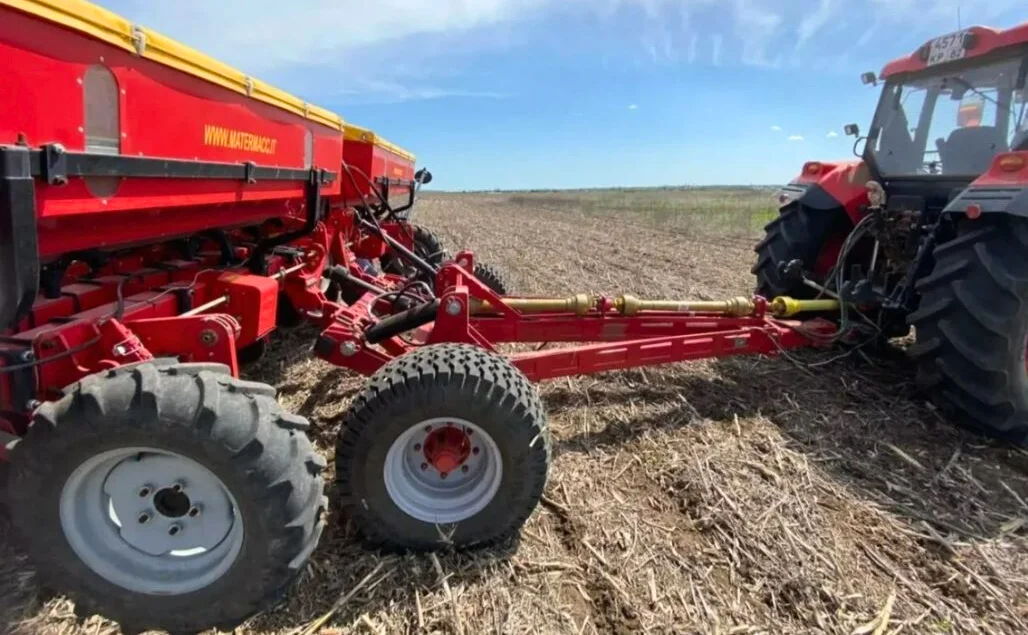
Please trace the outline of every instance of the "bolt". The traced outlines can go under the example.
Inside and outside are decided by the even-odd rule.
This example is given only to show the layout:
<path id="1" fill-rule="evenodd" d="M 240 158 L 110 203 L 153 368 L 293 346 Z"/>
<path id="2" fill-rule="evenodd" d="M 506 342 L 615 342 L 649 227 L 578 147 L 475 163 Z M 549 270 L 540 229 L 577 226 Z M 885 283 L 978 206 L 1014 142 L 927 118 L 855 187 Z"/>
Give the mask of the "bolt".
<path id="1" fill-rule="evenodd" d="M 422 447 L 420 443 L 416 443 L 414 446 L 414 450 L 415 452 L 420 451 Z"/>
<path id="2" fill-rule="evenodd" d="M 477 447 L 473 447 L 472 452 L 474 455 L 478 455 L 480 451 L 480 448 L 476 446 Z"/>
<path id="3" fill-rule="evenodd" d="M 19 357 L 20 362 L 30 362 L 34 360 L 34 354 L 32 350 L 25 350 Z"/>
<path id="4" fill-rule="evenodd" d="M 151 519 L 150 513 L 146 512 L 141 512 L 137 518 L 138 524 L 144 524 L 148 523 Z"/>
<path id="5" fill-rule="evenodd" d="M 421 466 L 421 470 L 427 470 L 428 466 L 428 464 L 426 463 L 422 463 Z"/>
<path id="6" fill-rule="evenodd" d="M 467 465 L 465 465 L 461 467 L 461 469 L 463 473 L 467 473 L 469 470 L 469 466 Z"/>
<path id="7" fill-rule="evenodd" d="M 424 429 L 425 432 L 427 433 L 431 432 L 432 428 L 432 426 L 430 425 L 426 425 Z"/>
<path id="8" fill-rule="evenodd" d="M 188 510 L 188 516 L 191 518 L 196 518 L 200 516 L 201 510 L 199 506 L 195 506 Z"/>
<path id="9" fill-rule="evenodd" d="M 461 312 L 462 306 L 460 302 L 452 299 L 447 302 L 445 309 L 448 315 L 457 316 Z"/>
<path id="10" fill-rule="evenodd" d="M 341 343 L 339 347 L 339 350 L 342 355 L 347 357 L 352 356 L 357 353 L 359 349 L 357 343 L 352 340 L 348 340 Z"/>
<path id="11" fill-rule="evenodd" d="M 183 489 L 183 484 L 177 482 L 173 484 L 171 488 L 174 493 L 181 493 Z"/>
<path id="12" fill-rule="evenodd" d="M 206 346 L 213 346 L 217 342 L 218 338 L 217 334 L 212 330 L 207 330 L 201 331 L 200 338 L 200 342 Z"/>
<path id="13" fill-rule="evenodd" d="M 182 530 L 182 528 L 179 524 L 175 523 L 170 526 L 167 533 L 171 536 L 175 536 L 179 534 Z"/>
<path id="14" fill-rule="evenodd" d="M 441 472 L 440 474 L 440 478 L 442 479 L 446 479 L 448 475 L 448 473 L 446 472 Z"/>
<path id="15" fill-rule="evenodd" d="M 470 436 L 475 432 L 469 427 L 465 427 L 464 430 L 465 433 L 469 436 Z"/>
<path id="16" fill-rule="evenodd" d="M 144 498 L 148 497 L 151 494 L 152 490 L 151 486 L 147 485 L 143 485 L 145 486 L 141 487 L 138 493 L 139 497 Z"/>

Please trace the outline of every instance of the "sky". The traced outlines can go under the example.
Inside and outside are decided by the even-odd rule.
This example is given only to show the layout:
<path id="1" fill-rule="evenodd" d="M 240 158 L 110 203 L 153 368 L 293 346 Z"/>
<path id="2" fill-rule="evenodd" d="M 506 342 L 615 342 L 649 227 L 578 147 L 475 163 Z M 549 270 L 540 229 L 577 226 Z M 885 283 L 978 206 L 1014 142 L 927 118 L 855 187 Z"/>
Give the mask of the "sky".
<path id="1" fill-rule="evenodd" d="M 860 84 L 860 72 L 880 69 L 888 60 L 907 55 L 931 38 L 973 24 L 1008 28 L 1028 18 L 1019 0 L 178 0 L 98 0 L 99 4 L 359 124 L 412 151 L 435 175 L 434 189 L 456 190 L 724 184 L 770 184 L 790 181 L 805 161 L 851 158 L 853 140 L 842 135 L 842 125 L 854 122 L 866 130 L 876 103 L 876 89 Z"/>

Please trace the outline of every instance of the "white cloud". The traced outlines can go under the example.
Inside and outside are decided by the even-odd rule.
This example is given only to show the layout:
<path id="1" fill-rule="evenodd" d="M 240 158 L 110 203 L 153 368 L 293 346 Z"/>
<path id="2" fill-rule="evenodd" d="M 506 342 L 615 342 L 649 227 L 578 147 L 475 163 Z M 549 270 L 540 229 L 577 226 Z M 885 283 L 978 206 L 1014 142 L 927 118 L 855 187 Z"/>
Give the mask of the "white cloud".
<path id="1" fill-rule="evenodd" d="M 790 135 L 787 139 L 788 141 L 793 142 L 797 142 L 804 141 L 804 137 L 800 135 Z"/>
<path id="2" fill-rule="evenodd" d="M 782 15 L 763 6 L 752 0 L 735 0 L 734 26 L 735 34 L 742 43 L 741 57 L 743 64 L 759 66 L 775 66 L 780 62 L 780 58 L 768 59 L 768 50 L 771 46 L 771 42 L 783 21 Z"/>
<path id="3" fill-rule="evenodd" d="M 687 60 L 689 64 L 693 64 L 695 61 L 697 56 L 698 36 L 697 34 L 693 34 L 690 41 Z"/>
<path id="4" fill-rule="evenodd" d="M 839 7 L 838 0 L 820 0 L 817 9 L 806 14 L 800 22 L 797 32 L 798 37 L 796 47 L 797 49 L 820 32 L 835 16 Z"/>
<path id="5" fill-rule="evenodd" d="M 553 0 L 437 0 L 430 2 L 415 0 L 294 0 L 288 3 L 277 0 L 179 0 L 175 2 L 153 2 L 149 0 L 122 0 L 117 7 L 131 19 L 186 42 L 213 56 L 253 73 L 263 73 L 292 64 L 321 63 L 329 56 L 418 34 L 457 32 L 524 18 Z M 292 32 L 298 37 L 283 37 Z"/>
<path id="6" fill-rule="evenodd" d="M 782 130 L 781 126 L 777 125 L 773 125 L 769 128 L 773 131 L 776 132 L 781 132 Z"/>
<path id="7" fill-rule="evenodd" d="M 422 84 L 410 84 L 402 82 L 359 78 L 352 78 L 347 88 L 336 91 L 334 94 L 348 96 L 348 103 L 397 103 L 411 101 L 423 101 L 446 98 L 507 99 L 509 95 L 503 93 L 488 91 L 457 90 Z"/>
<path id="8" fill-rule="evenodd" d="M 638 109 L 638 105 L 636 104 L 630 104 L 628 107 L 629 110 L 636 110 Z"/>
<path id="9" fill-rule="evenodd" d="M 826 136 L 828 138 L 835 138 L 839 136 L 837 132 L 833 131 L 829 131 Z"/>
<path id="10" fill-rule="evenodd" d="M 715 66 L 719 66 L 721 62 L 721 57 L 723 45 L 723 36 L 719 34 L 714 34 L 712 37 L 712 54 L 711 63 Z"/>

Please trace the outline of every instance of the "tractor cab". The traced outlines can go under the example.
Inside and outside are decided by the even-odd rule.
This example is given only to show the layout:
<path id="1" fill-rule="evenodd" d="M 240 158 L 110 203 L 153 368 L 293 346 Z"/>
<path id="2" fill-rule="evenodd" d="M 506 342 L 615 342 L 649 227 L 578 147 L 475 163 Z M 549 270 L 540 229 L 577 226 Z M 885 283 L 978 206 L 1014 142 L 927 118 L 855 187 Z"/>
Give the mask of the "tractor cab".
<path id="1" fill-rule="evenodd" d="M 977 27 L 942 37 L 925 44 L 913 55 L 888 64 L 882 74 L 884 85 L 864 148 L 863 158 L 872 175 L 889 193 L 922 197 L 928 212 L 942 210 L 966 188 L 989 170 L 997 156 L 1003 153 L 1028 150 L 1028 124 L 1025 82 L 1028 65 L 1028 47 L 1016 41 L 1006 45 L 1009 34 L 1025 27 L 1000 32 Z M 873 73 L 867 73 L 862 77 L 867 84 L 879 82 Z"/>

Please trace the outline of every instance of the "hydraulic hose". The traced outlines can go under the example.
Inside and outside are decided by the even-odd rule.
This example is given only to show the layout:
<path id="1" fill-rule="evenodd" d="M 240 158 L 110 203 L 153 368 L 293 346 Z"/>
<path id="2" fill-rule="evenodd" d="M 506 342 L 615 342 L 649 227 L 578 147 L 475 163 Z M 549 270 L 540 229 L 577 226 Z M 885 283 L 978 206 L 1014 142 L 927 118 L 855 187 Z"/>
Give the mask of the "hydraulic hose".
<path id="1" fill-rule="evenodd" d="M 392 315 L 383 319 L 365 331 L 365 339 L 367 343 L 374 344 L 399 334 L 422 326 L 435 320 L 441 301 L 437 298 L 430 301 L 404 311 Z"/>

